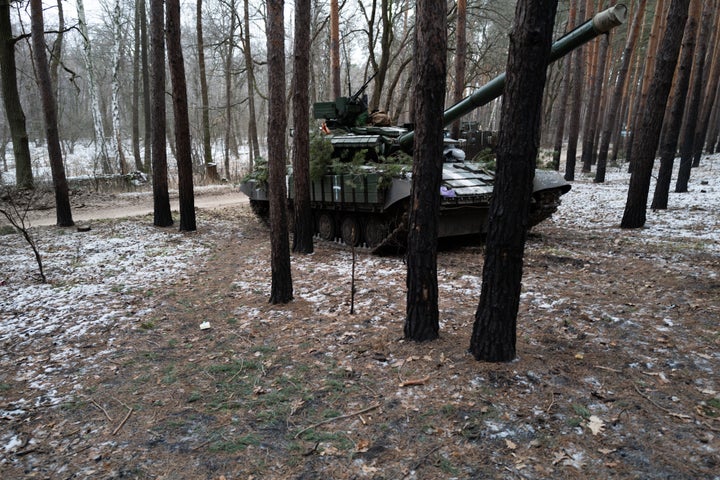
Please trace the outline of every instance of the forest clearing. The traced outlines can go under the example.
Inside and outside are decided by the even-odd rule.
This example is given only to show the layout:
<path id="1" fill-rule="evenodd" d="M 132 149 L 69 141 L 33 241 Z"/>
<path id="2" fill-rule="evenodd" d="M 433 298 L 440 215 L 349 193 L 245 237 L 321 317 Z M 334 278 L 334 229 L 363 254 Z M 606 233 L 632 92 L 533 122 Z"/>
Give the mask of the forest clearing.
<path id="1" fill-rule="evenodd" d="M 318 243 L 313 255 L 292 255 L 294 301 L 281 306 L 267 304 L 270 280 L 268 229 L 252 215 L 247 204 L 198 210 L 198 232 L 152 227 L 151 216 L 93 221 L 89 232 L 45 226 L 32 227 L 45 261 L 49 284 L 39 284 L 32 254 L 20 236 L 6 231 L 0 238 L 1 371 L 0 376 L 0 477 L 5 478 L 257 478 L 420 478 L 716 478 L 720 463 L 719 302 L 720 157 L 713 155 L 694 170 L 689 194 L 671 194 L 669 211 L 648 212 L 648 227 L 640 230 L 618 229 L 630 175 L 614 167 L 605 184 L 594 184 L 588 175 L 578 179 L 553 218 L 535 228 L 527 245 L 516 362 L 495 364 L 474 361 L 467 349 L 481 282 L 483 245 L 470 244 L 443 249 L 439 255 L 441 333 L 438 341 L 417 344 L 402 340 L 406 271 L 402 257 L 377 257 L 357 252 L 355 314 L 350 315 L 351 252 L 336 244 Z M 123 197 L 115 195 L 105 200 L 116 207 Z"/>

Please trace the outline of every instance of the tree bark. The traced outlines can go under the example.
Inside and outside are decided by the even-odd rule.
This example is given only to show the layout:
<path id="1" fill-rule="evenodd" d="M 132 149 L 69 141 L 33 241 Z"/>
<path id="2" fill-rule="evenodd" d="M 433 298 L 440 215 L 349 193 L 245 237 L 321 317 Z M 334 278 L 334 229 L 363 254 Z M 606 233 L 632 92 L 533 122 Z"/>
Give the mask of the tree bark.
<path id="1" fill-rule="evenodd" d="M 671 0 L 668 16 L 668 23 L 657 54 L 652 80 L 647 93 L 647 99 L 641 114 L 638 133 L 636 133 L 633 141 L 631 162 L 633 166 L 625 209 L 621 223 L 621 228 L 639 228 L 644 226 L 646 219 L 647 202 L 654 160 L 660 138 L 664 114 L 671 87 L 688 13 L 689 0 Z"/>
<path id="2" fill-rule="evenodd" d="M 661 141 L 659 154 L 660 158 L 660 165 L 651 207 L 653 209 L 666 209 L 668 205 L 668 198 L 675 156 L 686 103 L 688 88 L 691 77 L 697 30 L 701 7 L 701 0 L 691 0 L 690 11 L 683 36 L 683 42 L 677 71 L 675 75 L 676 84 L 668 117 L 665 121 L 665 133 Z"/>
<path id="3" fill-rule="evenodd" d="M 144 132 L 144 172 L 150 172 L 152 168 L 152 118 L 150 78 L 149 55 L 149 50 L 147 28 L 147 23 L 146 0 L 137 0 L 140 11 L 141 47 L 142 80 L 143 102 L 143 116 L 145 125 Z"/>
<path id="4" fill-rule="evenodd" d="M 497 159 L 497 170 L 493 197 L 491 204 L 481 293 L 470 344 L 470 351 L 477 360 L 504 362 L 513 360 L 516 355 L 516 327 L 520 296 L 525 242 L 527 234 L 528 214 L 533 185 L 535 165 L 539 142 L 542 105 L 557 0 L 519 0 L 516 7 L 515 25 L 511 34 L 507 70 L 507 81 L 504 94 Z"/>
<path id="5" fill-rule="evenodd" d="M 13 150 L 15 161 L 15 168 L 16 186 L 21 189 L 34 189 L 34 184 L 28 136 L 26 128 L 26 118 L 22 106 L 17 85 L 17 71 L 15 59 L 15 44 L 16 40 L 13 36 L 10 18 L 10 0 L 0 0 L 0 79 L 2 83 L 2 96 L 13 145 Z"/>
<path id="6" fill-rule="evenodd" d="M 151 99 L 151 137 L 154 211 L 154 226 L 165 227 L 173 224 L 168 191 L 166 140 L 165 70 L 164 14 L 164 0 L 150 0 L 150 31 L 151 83 L 150 87 Z"/>
<path id="7" fill-rule="evenodd" d="M 232 178 L 230 164 L 230 145 L 232 141 L 233 130 L 232 113 L 233 100 L 232 77 L 232 72 L 234 49 L 235 42 L 234 38 L 236 26 L 235 5 L 235 0 L 230 0 L 229 4 L 230 26 L 227 41 L 227 49 L 225 61 L 225 128 L 224 163 L 225 177 L 228 181 Z"/>
<path id="8" fill-rule="evenodd" d="M 709 3 L 714 4 L 713 8 L 714 14 L 714 27 L 711 29 L 715 38 L 707 56 L 711 63 L 706 70 L 708 74 L 704 80 L 705 86 L 702 104 L 702 112 L 699 119 L 693 144 L 692 167 L 698 167 L 708 131 L 711 114 L 715 104 L 716 100 L 718 86 L 720 79 L 720 44 L 720 16 L 717 11 L 718 7 L 718 0 L 714 0 Z"/>
<path id="9" fill-rule="evenodd" d="M 290 251 L 286 202 L 286 167 L 285 134 L 287 123 L 285 105 L 285 59 L 284 36 L 284 0 L 268 0 L 267 7 L 268 92 L 269 96 L 268 135 L 267 141 L 268 151 L 269 177 L 268 179 L 269 189 L 271 243 L 271 292 L 269 302 L 272 304 L 287 303 L 293 299 L 293 291 L 291 274 Z"/>
<path id="10" fill-rule="evenodd" d="M 330 66 L 332 93 L 334 99 L 341 96 L 341 79 L 340 56 L 339 25 L 339 11 L 338 0 L 330 0 Z"/>
<path id="11" fill-rule="evenodd" d="M 630 27 L 622 55 L 621 63 L 618 69 L 614 91 L 611 97 L 607 112 L 608 112 L 601 135 L 597 162 L 596 173 L 594 180 L 597 184 L 605 181 L 605 176 L 609 149 L 612 136 L 617 131 L 618 127 L 619 110 L 622 103 L 622 97 L 625 87 L 631 61 L 644 15 L 647 0 L 640 0 L 636 8 L 632 23 Z"/>
<path id="12" fill-rule="evenodd" d="M 454 63 L 455 82 L 454 83 L 453 100 L 455 104 L 459 102 L 463 99 L 465 86 L 465 81 L 467 46 L 466 23 L 467 25 L 467 0 L 457 0 L 457 8 L 456 49 Z M 460 133 L 460 119 L 452 124 L 451 137 L 458 140 Z"/>
<path id="13" fill-rule="evenodd" d="M 69 198 L 69 192 L 62 155 L 57 124 L 57 110 L 49 68 L 44 37 L 44 25 L 42 0 L 30 0 L 31 14 L 31 32 L 33 49 L 38 85 L 40 92 L 46 135 L 48 152 L 55 192 L 56 212 L 57 225 L 61 227 L 74 226 Z"/>
<path id="14" fill-rule="evenodd" d="M 196 231 L 196 221 L 193 186 L 193 175 L 189 116 L 184 61 L 181 42 L 180 0 L 166 0 L 166 30 L 168 50 L 168 60 L 172 86 L 172 95 L 175 129 L 176 158 L 178 169 L 178 185 L 180 220 L 179 231 Z"/>
<path id="15" fill-rule="evenodd" d="M 83 53 L 87 75 L 87 85 L 90 98 L 92 116 L 95 139 L 95 164 L 99 163 L 103 173 L 111 173 L 112 169 L 109 159 L 103 124 L 102 111 L 100 106 L 100 102 L 98 97 L 91 43 L 85 18 L 84 5 L 83 0 L 77 0 L 78 26 L 82 36 L 83 48 Z"/>
<path id="16" fill-rule="evenodd" d="M 314 221 L 310 203 L 309 153 L 309 118 L 310 114 L 309 107 L 310 40 L 311 0 L 295 0 L 295 11 L 294 82 L 293 111 L 293 123 L 294 127 L 293 144 L 294 213 L 294 233 L 292 251 L 308 254 L 313 252 Z"/>
<path id="17" fill-rule="evenodd" d="M 596 58 L 596 67 L 592 79 L 592 87 L 590 93 L 589 105 L 586 113 L 585 128 L 583 137 L 582 158 L 582 172 L 586 173 L 590 172 L 596 145 L 595 140 L 598 121 L 600 113 L 600 101 L 602 94 L 602 88 L 604 81 L 604 75 L 607 59 L 607 54 L 609 46 L 609 39 L 610 33 L 605 33 L 599 40 Z"/>
<path id="18" fill-rule="evenodd" d="M 580 126 L 580 120 L 582 105 L 584 69 L 583 62 L 583 48 L 575 50 L 572 54 L 572 59 L 573 69 L 572 76 L 573 80 L 572 93 L 572 105 L 568 122 L 568 144 L 566 154 L 566 162 L 564 178 L 568 181 L 573 181 L 575 176 L 575 169 L 577 161 L 577 146 L 579 138 Z M 578 14 L 578 18 L 582 19 L 585 15 L 585 6 L 583 0 L 575 0 L 578 5 L 577 10 Z"/>
<path id="19" fill-rule="evenodd" d="M 112 122 L 115 148 L 117 155 L 117 161 L 119 168 L 121 174 L 126 174 L 128 169 L 126 163 L 123 147 L 122 136 L 120 112 L 120 85 L 121 81 L 120 77 L 121 57 L 121 53 L 123 49 L 123 43 L 124 36 L 122 28 L 120 0 L 115 0 L 113 15 L 114 44 L 113 57 L 112 86 Z"/>
<path id="20" fill-rule="evenodd" d="M 198 71 L 200 83 L 201 107 L 202 111 L 201 116 L 201 125 L 203 152 L 203 159 L 208 180 L 214 182 L 218 180 L 217 165 L 213 162 L 212 153 L 211 134 L 210 130 L 209 107 L 208 84 L 207 80 L 203 30 L 202 11 L 203 0 L 197 0 L 196 5 L 196 27 L 198 58 Z"/>
<path id="21" fill-rule="evenodd" d="M 560 90 L 558 96 L 557 118 L 553 146 L 553 169 L 559 172 L 561 155 L 563 146 L 566 120 L 567 109 L 569 101 L 570 91 L 571 63 L 572 55 L 563 58 L 561 70 L 562 76 Z M 570 2 L 570 7 L 566 32 L 568 32 L 575 28 L 577 15 L 577 6 L 576 2 Z"/>
<path id="22" fill-rule="evenodd" d="M 248 96 L 248 140 L 250 151 L 248 170 L 253 171 L 254 162 L 260 155 L 255 104 L 255 83 L 254 66 L 251 47 L 250 36 L 250 25 L 249 0 L 244 0 L 244 33 L 243 37 L 244 49 L 244 54 L 246 69 Z"/>
<path id="23" fill-rule="evenodd" d="M 445 27 L 446 3 L 429 0 L 417 0 L 416 38 L 415 103 L 415 135 L 413 149 L 414 154 L 407 254 L 407 296 L 404 335 L 406 339 L 417 341 L 433 340 L 439 336 L 439 323 L 437 269 L 437 247 L 438 225 L 437 219 L 440 207 L 440 192 L 443 158 L 443 114 L 445 93 L 447 36 Z"/>
<path id="24" fill-rule="evenodd" d="M 141 97 L 140 80 L 141 44 L 140 23 L 141 25 L 139 1 L 135 4 L 135 23 L 133 29 L 134 38 L 133 41 L 133 62 L 132 85 L 132 103 L 131 107 L 132 111 L 132 148 L 135 167 L 136 171 L 143 171 L 144 167 L 140 149 L 140 101 Z"/>
<path id="25" fill-rule="evenodd" d="M 702 96 L 703 77 L 712 17 L 714 7 L 713 2 L 705 1 L 702 13 L 700 30 L 698 35 L 692 83 L 685 115 L 683 137 L 680 148 L 680 164 L 675 189 L 676 193 L 688 192 L 688 184 L 691 172 L 692 164 L 693 147 Z"/>
<path id="26" fill-rule="evenodd" d="M 647 103 L 647 96 L 658 48 L 659 40 L 663 30 L 666 0 L 658 0 L 655 7 L 655 11 L 645 57 L 639 60 L 643 66 L 643 73 L 636 92 L 632 109 L 631 121 L 628 124 L 626 143 L 626 156 L 628 160 L 628 169 L 632 172 L 633 165 L 631 161 L 633 157 L 633 152 L 632 152 L 635 136 L 640 127 L 640 120 L 642 116 L 641 110 Z"/>

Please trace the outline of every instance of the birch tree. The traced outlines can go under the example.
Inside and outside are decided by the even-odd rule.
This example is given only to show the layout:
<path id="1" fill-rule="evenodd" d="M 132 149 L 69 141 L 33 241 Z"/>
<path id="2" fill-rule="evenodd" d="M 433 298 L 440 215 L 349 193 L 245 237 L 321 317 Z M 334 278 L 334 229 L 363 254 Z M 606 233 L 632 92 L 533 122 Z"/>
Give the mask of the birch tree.
<path id="1" fill-rule="evenodd" d="M 120 97 L 121 73 L 121 54 L 125 37 L 123 29 L 121 4 L 120 0 L 115 0 L 112 19 L 113 23 L 113 34 L 114 41 L 113 60 L 112 83 L 112 119 L 114 139 L 112 143 L 117 156 L 117 164 L 122 175 L 127 174 L 127 167 L 123 148 L 121 124 Z"/>
<path id="2" fill-rule="evenodd" d="M 103 173 L 111 173 L 112 169 L 109 159 L 108 151 L 104 131 L 102 113 L 100 106 L 95 78 L 95 71 L 91 44 L 85 15 L 84 0 L 76 0 L 77 11 L 78 15 L 78 27 L 82 37 L 83 51 L 83 58 L 85 63 L 87 79 L 87 84 L 93 121 L 93 127 L 95 142 L 95 163 L 94 167 L 96 170 L 99 162 Z"/>

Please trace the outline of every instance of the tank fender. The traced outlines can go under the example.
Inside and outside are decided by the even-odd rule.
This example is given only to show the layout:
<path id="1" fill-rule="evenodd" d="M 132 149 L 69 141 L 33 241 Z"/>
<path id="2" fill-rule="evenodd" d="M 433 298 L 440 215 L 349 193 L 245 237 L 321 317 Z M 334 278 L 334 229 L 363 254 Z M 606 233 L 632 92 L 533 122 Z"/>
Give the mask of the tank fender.
<path id="1" fill-rule="evenodd" d="M 555 189 L 560 189 L 563 195 L 571 189 L 571 186 L 558 171 L 550 170 L 536 170 L 535 173 L 533 188 L 533 194 L 544 190 Z"/>
<path id="2" fill-rule="evenodd" d="M 239 189 L 242 193 L 246 194 L 251 200 L 268 200 L 266 184 L 264 182 L 260 182 L 256 180 L 248 180 L 248 181 L 241 183 Z"/>
<path id="3" fill-rule="evenodd" d="M 411 191 L 411 179 L 407 178 L 394 178 L 390 187 L 386 195 L 386 199 L 384 207 L 386 210 L 399 201 L 409 198 Z"/>

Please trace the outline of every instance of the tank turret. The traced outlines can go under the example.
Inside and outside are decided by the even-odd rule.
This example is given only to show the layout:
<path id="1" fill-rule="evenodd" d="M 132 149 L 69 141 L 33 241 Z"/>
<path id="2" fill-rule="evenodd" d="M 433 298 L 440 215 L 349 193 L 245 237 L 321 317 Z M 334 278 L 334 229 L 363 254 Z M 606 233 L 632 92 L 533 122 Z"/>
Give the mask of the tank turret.
<path id="1" fill-rule="evenodd" d="M 317 236 L 325 240 L 342 240 L 345 244 L 354 246 L 365 244 L 375 253 L 401 250 L 405 247 L 411 181 L 413 132 L 409 127 L 392 126 L 387 115 L 382 112 L 368 112 L 365 90 L 372 77 L 355 94 L 328 102 L 315 103 L 313 111 L 315 118 L 323 121 L 322 134 L 313 136 L 311 152 L 311 203 Z M 485 165 L 467 158 L 458 140 L 447 138 L 444 155 L 439 222 L 439 238 L 485 233 L 494 182 L 494 172 Z M 554 61 L 625 21 L 627 14 L 625 5 L 617 5 L 600 13 L 553 43 L 549 61 Z M 562 195 L 570 190 L 570 186 L 557 171 L 536 169 L 529 225 L 531 227 L 551 216 L 557 209 Z M 446 126 L 502 95 L 505 84 L 505 74 L 501 74 L 460 102 L 445 111 L 444 122 Z M 254 211 L 261 216 L 267 215 L 267 186 L 261 173 L 252 172 L 239 188 L 249 196 Z M 288 184 L 289 206 L 294 196 L 290 170 Z"/>

